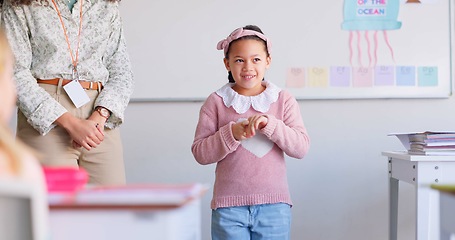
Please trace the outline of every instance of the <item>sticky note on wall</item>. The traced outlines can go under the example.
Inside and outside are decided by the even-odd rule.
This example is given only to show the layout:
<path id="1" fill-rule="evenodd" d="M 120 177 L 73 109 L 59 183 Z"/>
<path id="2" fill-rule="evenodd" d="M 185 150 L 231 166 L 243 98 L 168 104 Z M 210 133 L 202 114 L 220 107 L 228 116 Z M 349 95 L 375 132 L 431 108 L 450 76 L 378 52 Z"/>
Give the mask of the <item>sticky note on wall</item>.
<path id="1" fill-rule="evenodd" d="M 353 87 L 369 87 L 373 86 L 373 70 L 372 68 L 360 67 L 354 67 L 353 70 L 352 74 L 353 76 Z"/>
<path id="2" fill-rule="evenodd" d="M 301 88 L 305 86 L 305 69 L 303 68 L 296 67 L 294 68 L 289 68 L 287 71 L 286 83 L 286 87 L 291 88 Z"/>
<path id="3" fill-rule="evenodd" d="M 418 67 L 418 85 L 421 86 L 437 86 L 438 84 L 438 67 L 426 66 L 424 67 Z"/>
<path id="4" fill-rule="evenodd" d="M 328 87 L 328 70 L 327 68 L 315 67 L 310 67 L 308 70 L 308 86 L 311 87 Z"/>
<path id="5" fill-rule="evenodd" d="M 399 86 L 415 86 L 416 84 L 416 79 L 415 74 L 416 69 L 415 66 L 397 66 L 396 69 L 396 85 Z"/>
<path id="6" fill-rule="evenodd" d="M 374 75 L 374 82 L 376 86 L 390 86 L 394 85 L 394 67 L 392 66 L 378 66 L 375 68 Z"/>
<path id="7" fill-rule="evenodd" d="M 332 66 L 330 69 L 330 86 L 335 87 L 349 87 L 350 85 L 351 72 L 351 68 L 350 67 L 340 66 Z"/>

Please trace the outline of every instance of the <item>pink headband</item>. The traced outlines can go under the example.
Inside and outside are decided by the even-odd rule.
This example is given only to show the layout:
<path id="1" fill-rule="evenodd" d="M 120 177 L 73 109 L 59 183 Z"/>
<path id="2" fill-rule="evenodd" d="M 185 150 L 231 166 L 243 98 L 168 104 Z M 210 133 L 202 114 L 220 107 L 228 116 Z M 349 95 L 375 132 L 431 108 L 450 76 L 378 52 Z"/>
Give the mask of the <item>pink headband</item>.
<path id="1" fill-rule="evenodd" d="M 268 53 L 271 54 L 271 44 L 270 40 L 268 40 L 266 36 L 257 31 L 240 28 L 239 28 L 235 30 L 226 38 L 218 42 L 217 47 L 218 50 L 224 50 L 224 54 L 226 55 L 227 51 L 228 51 L 230 43 L 235 40 L 245 36 L 257 36 L 266 42 L 267 48 Z"/>

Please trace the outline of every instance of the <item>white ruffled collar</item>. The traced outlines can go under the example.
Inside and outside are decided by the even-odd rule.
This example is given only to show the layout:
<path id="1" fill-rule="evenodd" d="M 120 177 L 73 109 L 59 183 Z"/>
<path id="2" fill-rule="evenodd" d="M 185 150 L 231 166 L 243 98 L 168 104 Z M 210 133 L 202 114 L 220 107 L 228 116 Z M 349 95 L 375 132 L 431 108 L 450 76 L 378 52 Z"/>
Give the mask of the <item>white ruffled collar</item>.
<path id="1" fill-rule="evenodd" d="M 270 108 L 270 105 L 278 100 L 279 94 L 281 90 L 280 88 L 268 81 L 263 81 L 261 84 L 267 88 L 264 91 L 258 95 L 254 96 L 247 96 L 241 95 L 236 92 L 232 89 L 233 83 L 228 83 L 215 92 L 216 94 L 223 98 L 224 105 L 228 108 L 232 106 L 235 111 L 239 114 L 243 114 L 251 107 L 257 111 L 263 113 L 267 112 Z"/>

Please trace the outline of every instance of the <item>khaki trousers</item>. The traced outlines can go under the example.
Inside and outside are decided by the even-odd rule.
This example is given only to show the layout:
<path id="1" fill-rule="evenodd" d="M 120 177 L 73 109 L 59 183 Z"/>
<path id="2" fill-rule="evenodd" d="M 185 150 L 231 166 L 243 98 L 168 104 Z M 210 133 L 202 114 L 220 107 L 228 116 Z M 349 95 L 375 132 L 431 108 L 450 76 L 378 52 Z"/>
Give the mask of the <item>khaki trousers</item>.
<path id="1" fill-rule="evenodd" d="M 103 142 L 95 148 L 88 150 L 84 148 L 76 149 L 72 147 L 72 140 L 66 130 L 59 126 L 57 126 L 44 136 L 40 135 L 27 121 L 27 119 L 19 109 L 17 120 L 17 135 L 20 139 L 43 155 L 40 160 L 43 166 L 65 166 L 80 167 L 86 170 L 89 175 L 89 183 L 93 184 L 110 185 L 114 185 L 125 184 L 125 171 L 123 157 L 123 149 L 119 129 L 109 129 L 105 128 Z M 85 90 L 89 96 L 91 101 L 78 109 L 73 104 L 60 83 L 59 86 L 47 84 L 38 84 L 45 90 L 74 116 L 82 119 L 86 119 L 92 114 L 94 106 L 94 102 L 99 93 L 97 90 Z"/>

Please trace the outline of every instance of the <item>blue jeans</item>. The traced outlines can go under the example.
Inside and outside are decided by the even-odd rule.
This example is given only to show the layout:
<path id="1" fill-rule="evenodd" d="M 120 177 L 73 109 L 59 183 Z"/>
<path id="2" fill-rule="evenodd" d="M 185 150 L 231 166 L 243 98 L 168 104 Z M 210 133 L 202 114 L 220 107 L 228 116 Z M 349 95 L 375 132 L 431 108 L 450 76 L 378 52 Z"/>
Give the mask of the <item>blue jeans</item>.
<path id="1" fill-rule="evenodd" d="M 212 226 L 211 231 L 213 240 L 290 240 L 291 211 L 290 206 L 284 203 L 278 203 L 276 204 L 267 204 L 247 206 L 219 208 L 212 211 Z"/>

